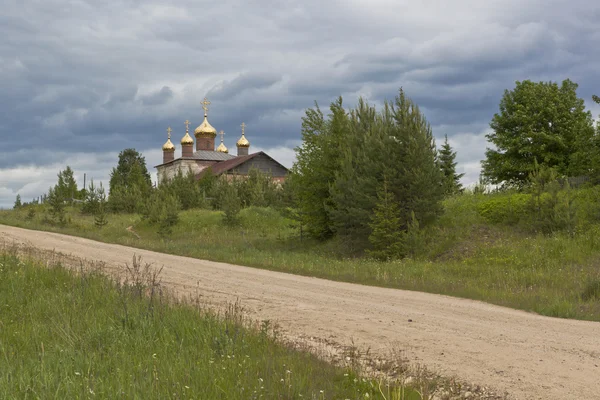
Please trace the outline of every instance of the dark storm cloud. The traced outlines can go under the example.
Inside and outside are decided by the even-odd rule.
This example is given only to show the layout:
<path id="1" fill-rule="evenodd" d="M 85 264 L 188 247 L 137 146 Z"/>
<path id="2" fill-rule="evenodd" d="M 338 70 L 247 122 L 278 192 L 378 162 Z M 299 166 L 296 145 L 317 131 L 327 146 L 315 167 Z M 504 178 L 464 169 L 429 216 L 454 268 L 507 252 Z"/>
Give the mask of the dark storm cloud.
<path id="1" fill-rule="evenodd" d="M 226 145 L 233 147 L 243 121 L 248 125 L 248 136 L 255 148 L 275 149 L 297 143 L 303 111 L 317 101 L 323 110 L 340 94 L 349 108 L 360 95 L 377 105 L 394 98 L 400 86 L 423 108 L 439 139 L 448 133 L 456 146 L 469 180 L 474 180 L 485 146 L 483 135 L 505 89 L 514 87 L 514 81 L 527 79 L 561 81 L 567 77 L 580 84 L 579 94 L 587 100 L 598 90 L 600 55 L 594 51 L 600 38 L 600 7 L 586 0 L 562 1 L 476 0 L 407 2 L 390 0 L 329 0 L 285 1 L 265 0 L 219 2 L 184 0 L 167 3 L 122 0 L 69 2 L 62 0 L 6 0 L 0 16 L 0 139 L 0 189 L 12 196 L 21 184 L 9 177 L 17 165 L 42 168 L 67 162 L 70 154 L 115 154 L 127 146 L 159 154 L 168 126 L 172 127 L 176 145 L 184 132 L 183 121 L 189 119 L 195 128 L 203 118 L 200 102 L 206 95 L 211 102 L 209 117 L 212 125 L 226 132 Z M 27 191 L 38 187 L 31 183 Z"/>

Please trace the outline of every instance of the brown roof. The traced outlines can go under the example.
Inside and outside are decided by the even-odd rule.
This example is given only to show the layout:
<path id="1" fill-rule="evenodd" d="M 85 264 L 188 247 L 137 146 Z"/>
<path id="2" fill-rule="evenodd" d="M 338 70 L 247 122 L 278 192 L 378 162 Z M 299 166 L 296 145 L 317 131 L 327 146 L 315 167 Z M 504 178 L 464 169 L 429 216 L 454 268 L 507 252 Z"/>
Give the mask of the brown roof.
<path id="1" fill-rule="evenodd" d="M 214 175 L 219 175 L 226 172 L 231 170 L 261 154 L 264 155 L 287 170 L 287 168 L 282 165 L 264 152 L 260 151 L 261 152 L 254 153 L 244 156 L 238 156 L 232 159 L 220 162 L 217 163 L 202 171 L 200 174 L 201 175 L 205 172 L 210 169 Z"/>

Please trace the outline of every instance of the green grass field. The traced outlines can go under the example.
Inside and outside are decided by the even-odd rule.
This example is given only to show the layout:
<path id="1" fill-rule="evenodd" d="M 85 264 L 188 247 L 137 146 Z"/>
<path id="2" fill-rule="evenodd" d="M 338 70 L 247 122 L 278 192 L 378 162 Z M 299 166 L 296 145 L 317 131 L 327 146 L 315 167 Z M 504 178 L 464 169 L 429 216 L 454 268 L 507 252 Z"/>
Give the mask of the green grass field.
<path id="1" fill-rule="evenodd" d="M 178 304 L 166 295 L 144 273 L 131 274 L 129 284 L 118 284 L 97 272 L 74 273 L 58 265 L 48 267 L 46 263 L 17 257 L 14 252 L 0 249 L 0 399 L 260 399 L 420 399 L 419 393 L 409 389 L 389 386 L 361 377 L 356 369 L 335 367 L 306 352 L 297 351 L 278 342 L 273 331 L 241 320 L 241 315 L 234 306 L 226 314 L 216 315 L 197 306 Z"/>
<path id="2" fill-rule="evenodd" d="M 69 211 L 69 224 L 62 229 L 43 222 L 44 213 L 41 209 L 31 219 L 26 210 L 0 212 L 0 223 L 28 228 L 53 231 L 168 253 L 357 283 L 430 292 L 475 299 L 550 316 L 600 321 L 600 289 L 595 291 L 600 285 L 600 225 L 590 225 L 575 236 L 564 234 L 545 235 L 528 233 L 518 226 L 491 224 L 485 221 L 477 211 L 478 204 L 490 197 L 467 194 L 445 200 L 445 212 L 436 225 L 425 231 L 417 254 L 411 259 L 388 262 L 380 262 L 363 258 L 340 257 L 340 245 L 334 241 L 317 243 L 302 237 L 298 226 L 272 209 L 250 208 L 242 210 L 240 227 L 225 227 L 220 211 L 194 210 L 182 212 L 170 238 L 165 240 L 158 235 L 156 227 L 147 225 L 138 215 L 109 215 L 109 224 L 100 230 L 94 226 L 92 217 L 81 215 L 75 208 Z M 138 235 L 140 240 L 127 230 L 130 225 Z"/>

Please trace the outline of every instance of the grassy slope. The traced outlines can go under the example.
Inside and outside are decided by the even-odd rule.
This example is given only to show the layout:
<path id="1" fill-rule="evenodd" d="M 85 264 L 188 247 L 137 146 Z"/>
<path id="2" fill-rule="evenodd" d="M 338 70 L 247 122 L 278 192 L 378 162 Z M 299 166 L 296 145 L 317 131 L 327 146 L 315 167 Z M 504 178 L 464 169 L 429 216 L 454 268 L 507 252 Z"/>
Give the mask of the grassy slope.
<path id="1" fill-rule="evenodd" d="M 436 227 L 429 230 L 421 252 L 415 259 L 384 263 L 363 259 L 343 259 L 337 256 L 334 242 L 323 245 L 300 239 L 298 230 L 273 210 L 252 208 L 242 211 L 242 226 L 238 228 L 223 227 L 220 212 L 201 210 L 183 212 L 170 240 L 162 240 L 156 232 L 156 228 L 147 225 L 136 215 L 109 215 L 109 225 L 100 230 L 94 228 L 92 217 L 85 217 L 72 210 L 70 226 L 63 228 L 56 228 L 43 223 L 40 211 L 33 220 L 27 220 L 25 210 L 0 212 L 0 223 L 35 229 L 49 230 L 169 253 L 352 282 L 423 291 L 475 299 L 552 316 L 600 321 L 600 300 L 585 301 L 580 298 L 585 289 L 600 280 L 599 254 L 600 242 L 593 228 L 573 238 L 559 235 L 549 236 L 524 234 L 513 228 L 489 225 L 485 223 L 476 211 L 480 196 L 465 195 L 446 200 L 445 205 L 446 211 Z M 140 241 L 125 229 L 132 225 L 141 237 Z"/>
<path id="2" fill-rule="evenodd" d="M 295 351 L 276 342 L 268 330 L 241 325 L 236 312 L 219 317 L 191 306 L 177 305 L 161 296 L 145 297 L 134 286 L 119 286 L 97 273 L 74 275 L 60 267 L 46 268 L 44 263 L 20 260 L 13 255 L 0 251 L 0 399 L 24 398 L 65 399 L 74 398 L 141 399 L 193 398 L 202 399 L 304 398 L 324 399 L 334 398 L 363 399 L 367 393 L 370 398 L 382 398 L 377 383 L 359 378 L 353 371 L 337 368 L 319 360 L 307 353 Z M 383 387 L 386 397 L 400 399 L 401 391 Z M 404 399 L 419 399 L 418 394 L 406 389 Z"/>

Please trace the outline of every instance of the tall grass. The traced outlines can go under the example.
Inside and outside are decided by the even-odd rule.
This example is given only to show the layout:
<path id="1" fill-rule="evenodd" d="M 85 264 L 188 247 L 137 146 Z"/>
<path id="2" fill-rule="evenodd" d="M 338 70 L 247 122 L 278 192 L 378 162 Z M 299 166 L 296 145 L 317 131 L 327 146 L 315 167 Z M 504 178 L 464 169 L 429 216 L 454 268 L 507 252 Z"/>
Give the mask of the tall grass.
<path id="1" fill-rule="evenodd" d="M 445 200 L 445 212 L 436 225 L 427 229 L 413 258 L 399 261 L 380 262 L 363 258 L 343 256 L 341 244 L 336 242 L 316 243 L 303 236 L 298 225 L 282 216 L 275 210 L 266 208 L 250 208 L 242 210 L 239 227 L 224 226 L 221 212 L 198 210 L 182 212 L 170 238 L 164 239 L 137 215 L 111 215 L 107 226 L 101 229 L 96 228 L 91 217 L 81 216 L 75 208 L 69 211 L 70 222 L 64 229 L 43 223 L 43 210 L 30 219 L 26 210 L 0 212 L 0 223 L 35 229 L 49 230 L 168 253 L 351 282 L 443 294 L 480 300 L 551 316 L 600 321 L 600 301 L 595 288 L 600 279 L 600 225 L 589 224 L 575 236 L 564 234 L 545 235 L 531 233 L 522 227 L 489 224 L 477 211 L 478 205 L 488 197 L 467 194 Z M 127 227 L 133 227 L 135 235 Z"/>
<path id="2" fill-rule="evenodd" d="M 236 307 L 220 315 L 187 304 L 178 304 L 157 285 L 159 276 L 135 261 L 130 267 L 129 280 L 119 284 L 96 272 L 80 271 L 77 275 L 58 265 L 48 267 L 47 263 L 23 259 L 10 252 L 0 250 L 0 399 L 32 398 L 55 399 L 91 398 L 162 399 L 192 398 L 197 399 L 320 399 L 349 398 L 420 399 L 419 395 L 411 389 L 385 386 L 382 390 L 377 382 L 359 377 L 356 370 L 337 368 L 320 360 L 306 352 L 297 351 L 278 342 L 273 331 L 265 323 L 261 326 L 244 323 Z"/>

